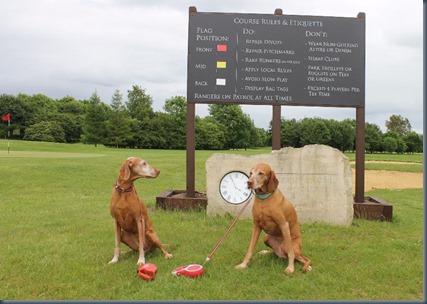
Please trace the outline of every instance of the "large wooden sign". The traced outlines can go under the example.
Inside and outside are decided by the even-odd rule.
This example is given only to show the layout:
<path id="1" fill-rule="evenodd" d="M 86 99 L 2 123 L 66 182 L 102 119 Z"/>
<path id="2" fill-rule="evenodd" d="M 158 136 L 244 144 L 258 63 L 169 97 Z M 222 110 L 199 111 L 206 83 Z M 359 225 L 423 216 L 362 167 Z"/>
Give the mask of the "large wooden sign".
<path id="1" fill-rule="evenodd" d="M 272 150 L 279 150 L 281 146 L 280 138 L 281 130 L 281 106 L 311 106 L 352 107 L 356 108 L 356 161 L 355 202 L 364 202 L 365 120 L 365 13 L 359 13 L 356 18 L 291 15 L 283 15 L 281 9 L 276 9 L 274 14 L 198 13 L 196 7 L 189 7 L 188 63 L 187 84 L 187 197 L 195 197 L 195 103 L 222 103 L 272 105 L 273 110 L 272 129 Z"/>
<path id="2" fill-rule="evenodd" d="M 188 102 L 203 103 L 273 104 L 289 105 L 358 107 L 365 104 L 365 18 L 328 17 L 293 15 L 215 13 L 190 12 L 189 22 L 188 65 L 188 77 L 187 98 Z"/>

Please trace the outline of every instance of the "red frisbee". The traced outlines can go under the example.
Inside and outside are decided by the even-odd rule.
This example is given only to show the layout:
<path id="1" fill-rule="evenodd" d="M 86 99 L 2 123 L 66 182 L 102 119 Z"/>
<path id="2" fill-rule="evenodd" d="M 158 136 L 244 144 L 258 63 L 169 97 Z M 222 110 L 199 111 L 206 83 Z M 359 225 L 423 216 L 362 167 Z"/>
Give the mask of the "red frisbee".
<path id="1" fill-rule="evenodd" d="M 198 264 L 190 264 L 190 265 L 178 267 L 171 273 L 176 276 L 182 276 L 180 275 L 186 276 L 191 278 L 195 278 L 204 274 L 204 270 L 202 265 Z"/>

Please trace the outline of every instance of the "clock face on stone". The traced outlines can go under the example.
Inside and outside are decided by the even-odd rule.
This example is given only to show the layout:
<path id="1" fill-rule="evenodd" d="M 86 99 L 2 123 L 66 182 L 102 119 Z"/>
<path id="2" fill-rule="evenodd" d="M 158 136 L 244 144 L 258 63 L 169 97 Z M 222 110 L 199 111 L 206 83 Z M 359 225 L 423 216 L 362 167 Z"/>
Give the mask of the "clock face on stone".
<path id="1" fill-rule="evenodd" d="M 240 204 L 246 201 L 251 195 L 252 191 L 247 188 L 247 184 L 248 176 L 244 173 L 240 171 L 232 171 L 225 174 L 221 180 L 219 186 L 219 191 L 223 199 L 229 203 L 235 205 Z"/>

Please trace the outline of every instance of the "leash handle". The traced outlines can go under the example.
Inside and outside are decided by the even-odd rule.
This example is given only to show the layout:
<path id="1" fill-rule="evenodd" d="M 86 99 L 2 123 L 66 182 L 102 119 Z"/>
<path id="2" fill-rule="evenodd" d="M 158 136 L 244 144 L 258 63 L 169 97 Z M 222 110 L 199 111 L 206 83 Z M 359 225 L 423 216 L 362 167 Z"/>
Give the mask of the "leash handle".
<path id="1" fill-rule="evenodd" d="M 139 267 L 139 268 L 137 272 L 140 277 L 145 280 L 149 281 L 154 280 L 155 275 L 157 271 L 157 266 L 151 263 L 146 263 Z"/>
<path id="2" fill-rule="evenodd" d="M 202 265 L 196 264 L 190 264 L 190 265 L 179 267 L 172 271 L 172 274 L 176 276 L 180 276 L 182 275 L 193 278 L 197 277 L 204 274 L 204 270 Z"/>
<path id="3" fill-rule="evenodd" d="M 212 251 L 207 257 L 204 264 L 210 260 L 212 256 L 216 251 L 224 240 L 225 238 L 231 230 L 233 226 L 234 226 L 238 219 L 240 217 L 244 210 L 249 204 L 251 200 L 252 196 L 252 194 L 247 200 L 243 206 L 235 217 L 233 221 L 229 226 L 225 233 L 222 237 L 217 243 Z"/>

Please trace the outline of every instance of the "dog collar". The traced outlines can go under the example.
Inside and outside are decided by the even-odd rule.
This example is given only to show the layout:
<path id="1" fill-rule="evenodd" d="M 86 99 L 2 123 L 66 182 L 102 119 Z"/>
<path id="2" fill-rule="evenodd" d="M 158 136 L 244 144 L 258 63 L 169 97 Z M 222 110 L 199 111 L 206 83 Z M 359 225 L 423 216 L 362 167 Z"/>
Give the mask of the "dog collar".
<path id="1" fill-rule="evenodd" d="M 276 190 L 278 188 L 275 188 L 273 192 L 265 193 L 260 194 L 255 192 L 255 194 L 257 197 L 258 198 L 262 200 L 264 200 L 271 196 Z"/>
<path id="2" fill-rule="evenodd" d="M 131 192 L 133 188 L 133 186 L 129 187 L 130 188 L 125 189 L 118 185 L 117 182 L 114 184 L 114 188 L 118 191 L 123 193 L 124 192 Z"/>

